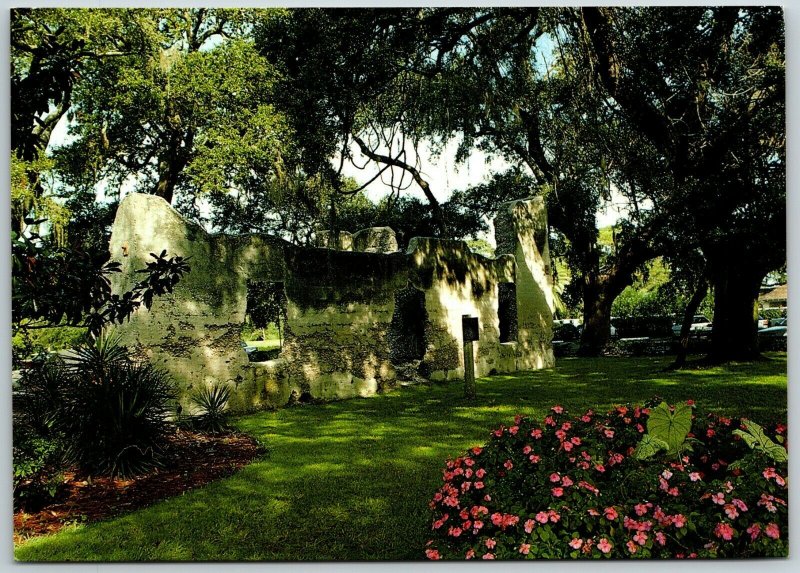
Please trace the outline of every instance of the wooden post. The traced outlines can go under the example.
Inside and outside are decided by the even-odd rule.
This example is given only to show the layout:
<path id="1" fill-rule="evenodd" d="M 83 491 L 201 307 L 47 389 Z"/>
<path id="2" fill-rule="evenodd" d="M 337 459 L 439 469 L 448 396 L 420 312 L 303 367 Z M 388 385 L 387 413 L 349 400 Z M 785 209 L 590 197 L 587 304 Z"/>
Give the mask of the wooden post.
<path id="1" fill-rule="evenodd" d="M 463 346 L 465 370 L 464 375 L 464 397 L 472 399 L 476 397 L 476 390 L 473 355 L 473 341 L 465 341 Z"/>
<path id="2" fill-rule="evenodd" d="M 473 341 L 478 340 L 478 318 L 467 315 L 462 315 L 463 350 L 464 360 L 464 396 L 469 399 L 474 399 L 476 395 L 473 348 Z"/>

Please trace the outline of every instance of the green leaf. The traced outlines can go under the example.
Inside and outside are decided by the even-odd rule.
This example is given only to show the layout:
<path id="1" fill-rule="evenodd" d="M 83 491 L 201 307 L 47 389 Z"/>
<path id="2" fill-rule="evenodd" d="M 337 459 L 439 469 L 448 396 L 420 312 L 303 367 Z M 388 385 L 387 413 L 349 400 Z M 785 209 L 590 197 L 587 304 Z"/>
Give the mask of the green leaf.
<path id="1" fill-rule="evenodd" d="M 668 454 L 674 454 L 680 451 L 691 428 L 692 414 L 692 407 L 685 403 L 677 404 L 672 413 L 666 402 L 662 402 L 657 407 L 652 409 L 647 422 L 648 434 L 667 443 Z"/>
<path id="2" fill-rule="evenodd" d="M 644 434 L 634 453 L 634 457 L 639 460 L 646 460 L 651 458 L 660 451 L 669 449 L 669 446 L 667 442 L 650 434 Z"/>
<path id="3" fill-rule="evenodd" d="M 763 451 L 776 462 L 784 462 L 788 461 L 788 453 L 784 447 L 772 441 L 764 432 L 761 426 L 749 420 L 741 420 L 746 427 L 746 432 L 739 429 L 734 430 L 733 433 L 741 437 L 748 445 L 751 449 Z"/>

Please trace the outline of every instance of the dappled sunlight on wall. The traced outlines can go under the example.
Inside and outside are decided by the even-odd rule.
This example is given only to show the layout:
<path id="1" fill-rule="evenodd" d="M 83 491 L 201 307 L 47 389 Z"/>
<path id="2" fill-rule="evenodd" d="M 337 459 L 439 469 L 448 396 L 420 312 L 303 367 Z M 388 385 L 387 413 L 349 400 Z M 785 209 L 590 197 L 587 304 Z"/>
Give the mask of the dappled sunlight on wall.
<path id="1" fill-rule="evenodd" d="M 229 381 L 235 385 L 230 407 L 239 411 L 282 406 L 294 398 L 332 400 L 371 395 L 395 386 L 399 370 L 411 364 L 419 375 L 437 381 L 463 377 L 461 318 L 465 313 L 479 318 L 480 340 L 474 344 L 477 375 L 551 366 L 553 362 L 550 340 L 552 297 L 549 281 L 549 257 L 543 203 L 539 200 L 515 202 L 502 208 L 497 227 L 500 257 L 491 259 L 472 252 L 463 241 L 412 238 L 406 253 L 390 252 L 397 247 L 389 228 L 365 230 L 349 236 L 348 250 L 298 247 L 278 238 L 261 235 L 211 235 L 180 217 L 162 198 L 129 193 L 119 206 L 110 244 L 112 259 L 122 263 L 123 272 L 114 278 L 115 293 L 127 288 L 138 278 L 134 270 L 144 267 L 149 253 L 163 251 L 188 258 L 191 269 L 171 294 L 158 298 L 149 312 L 138 312 L 119 328 L 124 343 L 168 370 L 179 383 L 184 403 L 189 392 L 201 385 Z M 239 340 L 246 313 L 248 281 L 282 282 L 285 287 L 287 313 L 283 347 L 277 359 L 250 364 Z M 501 341 L 500 284 L 516 286 L 517 338 Z M 402 309 L 403 293 L 414 296 L 410 307 Z"/>

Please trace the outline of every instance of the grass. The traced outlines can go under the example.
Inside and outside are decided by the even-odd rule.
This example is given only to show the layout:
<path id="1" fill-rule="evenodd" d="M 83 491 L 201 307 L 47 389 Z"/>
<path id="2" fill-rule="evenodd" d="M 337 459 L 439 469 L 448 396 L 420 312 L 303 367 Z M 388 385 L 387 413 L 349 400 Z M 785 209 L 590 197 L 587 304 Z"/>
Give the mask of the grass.
<path id="1" fill-rule="evenodd" d="M 464 401 L 460 384 L 409 387 L 380 396 L 250 415 L 236 420 L 238 428 L 261 439 L 269 448 L 269 455 L 227 479 L 147 508 L 101 523 L 71 527 L 55 535 L 30 540 L 15 549 L 17 560 L 93 561 L 184 560 L 419 560 L 430 525 L 427 504 L 439 483 L 444 459 L 485 441 L 490 430 L 520 413 L 542 416 L 552 404 L 560 403 L 575 413 L 589 407 L 603 410 L 624 402 L 639 403 L 657 394 L 672 402 L 693 398 L 701 407 L 729 415 L 744 415 L 759 421 L 786 420 L 786 353 L 773 353 L 767 361 L 701 370 L 662 372 L 668 358 L 561 359 L 556 369 L 479 379 L 477 401 Z"/>

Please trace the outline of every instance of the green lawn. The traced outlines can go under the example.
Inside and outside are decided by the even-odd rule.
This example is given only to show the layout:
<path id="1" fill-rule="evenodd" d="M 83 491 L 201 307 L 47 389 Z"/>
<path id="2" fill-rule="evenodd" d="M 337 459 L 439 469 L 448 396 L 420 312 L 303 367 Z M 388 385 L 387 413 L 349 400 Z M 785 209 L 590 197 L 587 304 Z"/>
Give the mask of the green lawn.
<path id="1" fill-rule="evenodd" d="M 270 454 L 226 480 L 106 522 L 69 528 L 58 534 L 29 541 L 15 549 L 18 560 L 124 560 L 387 560 L 420 559 L 429 526 L 427 503 L 439 484 L 443 460 L 485 440 L 489 430 L 521 413 L 540 416 L 556 402 L 576 412 L 589 407 L 602 410 L 619 403 L 643 401 L 657 394 L 672 402 L 692 398 L 702 407 L 731 415 L 745 415 L 762 422 L 786 418 L 786 353 L 773 353 L 767 362 L 665 374 L 666 358 L 561 359 L 556 369 L 478 380 L 478 401 L 464 401 L 460 384 L 409 387 L 377 397 L 256 414 L 237 419 L 237 427 L 263 440 Z"/>

